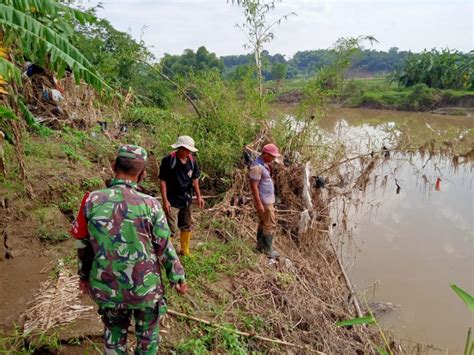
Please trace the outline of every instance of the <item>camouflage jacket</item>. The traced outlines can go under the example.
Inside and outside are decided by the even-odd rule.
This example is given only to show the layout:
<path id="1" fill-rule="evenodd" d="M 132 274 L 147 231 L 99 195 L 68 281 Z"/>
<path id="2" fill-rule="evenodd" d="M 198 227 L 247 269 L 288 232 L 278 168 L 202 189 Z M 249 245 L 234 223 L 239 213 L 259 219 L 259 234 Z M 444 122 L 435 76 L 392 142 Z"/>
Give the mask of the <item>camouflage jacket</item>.
<path id="1" fill-rule="evenodd" d="M 125 308 L 129 309 L 151 307 L 162 302 L 164 287 L 161 277 L 161 265 L 165 270 L 169 281 L 172 286 L 176 283 L 185 280 L 183 267 L 169 238 L 170 234 L 164 213 L 157 199 L 138 192 L 136 183 L 122 180 L 113 180 L 109 188 L 92 192 L 84 197 L 78 217 L 74 223 L 71 232 L 78 244 L 79 274 L 81 279 L 90 281 L 91 297 L 103 308 Z"/>

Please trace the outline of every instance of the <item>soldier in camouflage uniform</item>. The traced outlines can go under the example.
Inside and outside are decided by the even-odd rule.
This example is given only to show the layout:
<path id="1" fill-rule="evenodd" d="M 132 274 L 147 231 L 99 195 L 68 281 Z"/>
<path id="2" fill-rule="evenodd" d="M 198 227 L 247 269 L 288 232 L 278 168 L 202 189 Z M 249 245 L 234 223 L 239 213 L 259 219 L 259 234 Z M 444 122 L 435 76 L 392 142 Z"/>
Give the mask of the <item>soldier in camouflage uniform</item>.
<path id="1" fill-rule="evenodd" d="M 170 285 L 180 293 L 187 293 L 184 270 L 170 241 L 170 233 L 163 210 L 156 198 L 137 192 L 137 184 L 144 176 L 147 157 L 146 151 L 139 146 L 125 145 L 119 148 L 118 155 L 114 165 L 115 177 L 108 188 L 89 193 L 84 196 L 78 216 L 72 227 L 71 233 L 77 240 L 81 291 L 90 295 L 99 307 L 99 313 L 105 326 L 104 342 L 106 354 L 127 354 L 127 332 L 132 316 L 135 318 L 137 343 L 136 354 L 153 354 L 157 352 L 159 337 L 159 314 L 166 311 L 166 304 L 163 296 L 164 288 L 161 277 L 161 265 L 165 269 Z"/>

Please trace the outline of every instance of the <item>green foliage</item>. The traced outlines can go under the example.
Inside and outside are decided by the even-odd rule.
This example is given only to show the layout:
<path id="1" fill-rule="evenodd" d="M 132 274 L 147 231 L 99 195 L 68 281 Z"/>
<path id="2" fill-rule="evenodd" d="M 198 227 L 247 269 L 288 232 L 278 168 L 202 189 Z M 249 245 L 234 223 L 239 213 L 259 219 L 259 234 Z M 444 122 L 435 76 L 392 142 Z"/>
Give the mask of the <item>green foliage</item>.
<path id="1" fill-rule="evenodd" d="M 287 79 L 308 78 L 314 76 L 317 72 L 323 68 L 334 64 L 336 60 L 336 52 L 332 49 L 318 49 L 316 50 L 299 51 L 291 58 L 287 59 L 279 53 L 272 55 L 264 50 L 262 55 L 270 65 L 270 72 L 263 67 L 263 75 L 266 80 L 275 80 L 271 72 L 271 67 L 276 63 L 283 63 L 287 65 L 288 70 Z M 399 51 L 398 48 L 392 48 L 387 51 L 379 51 L 371 49 L 364 49 L 360 47 L 354 53 L 348 71 L 356 75 L 360 73 L 367 75 L 376 75 L 380 73 L 391 73 L 402 67 L 405 60 L 410 53 L 406 51 Z M 232 55 L 220 57 L 224 64 L 224 75 L 227 79 L 238 67 L 251 64 L 256 60 L 252 54 L 246 55 Z"/>
<path id="2" fill-rule="evenodd" d="M 146 47 L 144 42 L 134 40 L 130 34 L 116 30 L 107 20 L 102 19 L 91 24 L 85 25 L 78 24 L 75 29 L 75 34 L 72 40 L 74 44 L 104 77 L 112 85 L 125 91 L 131 91 L 142 103 L 166 107 L 170 105 L 173 99 L 173 91 L 169 84 L 146 64 L 155 58 Z"/>
<path id="3" fill-rule="evenodd" d="M 3 0 L 0 4 L 0 25 L 5 33 L 4 42 L 20 49 L 23 54 L 28 56 L 32 60 L 57 72 L 60 78 L 68 67 L 72 71 L 77 82 L 83 80 L 98 90 L 109 93 L 113 91 L 100 76 L 91 63 L 72 45 L 64 34 L 57 31 L 58 27 L 64 28 L 68 27 L 67 19 L 60 17 L 56 19 L 56 26 L 51 26 L 50 10 L 57 9 L 56 13 L 67 13 L 80 21 L 91 20 L 87 15 L 78 10 L 73 10 L 56 0 L 47 0 L 40 2 L 35 0 L 15 1 Z M 21 70 L 11 65 L 9 70 L 2 70 L 0 74 L 7 80 L 17 80 Z"/>
<path id="4" fill-rule="evenodd" d="M 260 111 L 259 102 L 247 98 L 246 90 L 253 87 L 249 86 L 244 87 L 223 81 L 217 71 L 192 75 L 187 82 L 189 91 L 198 99 L 197 104 L 202 115 L 201 119 L 191 119 L 191 134 L 196 141 L 201 152 L 199 157 L 203 171 L 210 176 L 230 176 L 241 157 L 245 145 L 251 142 L 259 128 L 255 122 L 255 114 Z M 239 100 L 240 95 L 245 96 L 247 100 Z M 245 90 L 241 95 L 239 90 Z"/>
<path id="5" fill-rule="evenodd" d="M 473 313 L 474 313 L 474 296 L 473 296 L 466 291 L 454 284 L 449 285 L 452 289 L 458 296 L 467 306 L 469 310 Z M 471 355 L 474 351 L 474 341 L 471 340 L 471 335 L 472 329 L 470 328 L 469 327 L 468 331 L 465 344 L 464 355 Z"/>
<path id="6" fill-rule="evenodd" d="M 73 32 L 72 25 L 76 21 L 83 24 L 96 19 L 91 15 L 73 8 L 59 0 L 0 0 L 0 36 L 2 47 L 7 48 L 10 61 L 0 56 L 0 77 L 10 83 L 15 83 L 18 87 L 22 85 L 21 70 L 14 64 L 18 62 L 22 64 L 26 58 L 31 61 L 55 71 L 58 77 L 62 77 L 67 69 L 73 73 L 76 83 L 84 81 L 100 92 L 110 94 L 114 92 L 110 86 L 104 81 L 93 66 L 69 40 Z M 10 106 L 18 108 L 28 125 L 44 137 L 50 135 L 50 131 L 38 124 L 24 102 L 15 86 L 9 85 Z M 20 169 L 25 170 L 21 164 Z M 24 170 L 21 175 L 25 176 Z"/>
<path id="7" fill-rule="evenodd" d="M 99 177 L 92 177 L 84 180 L 83 180 L 81 184 L 83 188 L 87 191 L 96 190 L 94 189 L 102 188 L 104 185 L 104 181 Z"/>
<path id="8" fill-rule="evenodd" d="M 74 162 L 81 162 L 90 167 L 91 163 L 85 158 L 76 151 L 74 147 L 70 146 L 71 145 L 63 144 L 65 145 L 61 145 L 61 148 L 64 153 L 67 157 L 69 159 Z"/>
<path id="9" fill-rule="evenodd" d="M 272 67 L 271 73 L 273 78 L 278 82 L 279 82 L 285 79 L 287 75 L 287 65 L 284 63 L 276 63 L 278 64 L 274 64 Z"/>
<path id="10" fill-rule="evenodd" d="M 441 90 L 429 88 L 424 84 L 418 84 L 409 88 L 395 88 L 386 83 L 370 84 L 365 83 L 359 79 L 358 81 L 349 81 L 345 86 L 342 92 L 341 97 L 343 103 L 351 107 L 366 107 L 416 111 L 424 111 L 433 109 L 442 105 L 448 104 L 455 106 L 464 100 L 470 100 L 474 93 L 467 91 Z M 463 114 L 464 110 L 460 109 Z"/>
<path id="11" fill-rule="evenodd" d="M 135 125 L 154 126 L 154 128 L 159 128 L 165 133 L 185 120 L 183 116 L 177 113 L 167 110 L 154 107 L 133 107 L 127 114 L 125 118 L 126 121 Z M 177 135 L 172 135 L 174 139 Z"/>
<path id="12" fill-rule="evenodd" d="M 472 355 L 474 352 L 474 342 L 471 338 L 472 329 L 471 326 L 468 330 L 467 336 L 466 339 L 464 351 L 464 355 Z"/>
<path id="13" fill-rule="evenodd" d="M 419 84 L 424 84 L 430 88 L 447 89 L 457 89 L 474 90 L 474 51 L 467 54 L 463 54 L 457 51 L 452 51 L 448 49 L 444 49 L 440 51 L 434 49 L 430 51 L 424 51 L 418 54 L 411 54 L 407 57 L 401 70 L 392 75 L 391 79 L 396 82 L 405 87 L 410 87 Z"/>
<path id="14" fill-rule="evenodd" d="M 345 326 L 349 326 L 365 324 L 369 325 L 371 324 L 375 324 L 376 322 L 373 316 L 364 316 L 366 317 L 361 317 L 348 320 L 341 321 L 336 323 L 336 326 L 340 327 Z"/>
<path id="15" fill-rule="evenodd" d="M 424 108 L 429 108 L 433 107 L 434 103 L 437 101 L 435 97 L 436 93 L 428 88 L 425 84 L 420 83 L 413 86 L 411 91 L 406 97 L 405 106 L 410 109 L 416 110 L 420 110 Z"/>
<path id="16" fill-rule="evenodd" d="M 34 335 L 35 336 L 27 335 L 29 336 L 23 334 L 23 330 L 19 326 L 15 326 L 11 332 L 7 334 L 0 334 L 0 352 L 10 354 L 23 354 L 44 353 L 55 352 L 59 350 L 61 346 L 60 338 L 58 333 L 46 333 L 42 332 Z"/>
<path id="17" fill-rule="evenodd" d="M 378 41 L 372 36 L 360 36 L 356 37 L 339 38 L 334 45 L 332 50 L 334 54 L 334 61 L 329 65 L 322 68 L 317 72 L 316 77 L 320 87 L 322 89 L 328 90 L 329 93 L 333 95 L 340 95 L 343 88 L 347 72 L 350 67 L 351 66 L 355 56 L 360 53 L 360 49 L 363 43 L 369 41 L 371 44 Z"/>
<path id="18" fill-rule="evenodd" d="M 21 112 L 30 129 L 34 132 L 43 137 L 47 137 L 52 135 L 53 131 L 51 129 L 44 126 L 37 122 L 35 118 L 29 110 L 24 102 L 23 102 L 22 99 L 18 100 L 18 105 Z"/>
<path id="19" fill-rule="evenodd" d="M 76 212 L 78 207 L 80 204 L 81 199 L 83 195 L 83 191 L 81 190 L 80 186 L 69 183 L 64 183 L 66 184 L 61 185 L 61 194 L 59 200 L 58 207 L 59 211 L 65 215 L 72 216 Z"/>
<path id="20" fill-rule="evenodd" d="M 153 145 L 152 150 L 158 158 L 171 150 L 170 145 L 174 143 L 178 135 L 189 135 L 193 137 L 199 150 L 197 158 L 205 177 L 212 177 L 212 179 L 204 178 L 204 183 L 218 189 L 225 188 L 236 165 L 241 158 L 244 146 L 251 142 L 259 128 L 253 117 L 258 110 L 258 102 L 254 95 L 256 94 L 254 87 L 249 81 L 237 82 L 225 82 L 218 71 L 189 74 L 188 79 L 183 78 L 180 84 L 187 93 L 194 98 L 196 104 L 202 116 L 198 118 L 187 114 L 179 114 L 166 110 L 149 107 L 138 107 L 130 110 L 125 119 L 134 125 L 145 125 L 150 128 L 148 133 L 152 135 Z M 240 99 L 245 96 L 245 100 Z"/>
<path id="21" fill-rule="evenodd" d="M 449 285 L 453 290 L 459 297 L 467 306 L 470 311 L 474 313 L 474 296 L 473 296 L 461 288 L 454 284 Z"/>
<path id="22" fill-rule="evenodd" d="M 2 105 L 0 105 L 0 118 L 5 119 L 14 120 L 18 120 L 17 116 L 8 108 Z"/>
<path id="23" fill-rule="evenodd" d="M 308 81 L 304 82 L 300 88 L 301 95 L 301 99 L 296 111 L 295 116 L 288 116 L 278 117 L 273 121 L 272 133 L 279 147 L 281 147 L 283 152 L 298 152 L 304 156 L 303 159 L 313 157 L 319 154 L 321 149 L 326 149 L 326 144 L 317 145 L 321 139 L 321 135 L 317 125 L 320 120 L 324 115 L 324 108 L 330 96 L 327 89 L 323 88 L 320 78 L 316 77 Z M 315 144 L 319 148 L 314 148 Z M 311 146 L 310 150 L 307 146 Z"/>
<path id="24" fill-rule="evenodd" d="M 61 134 L 67 144 L 61 145 L 61 150 L 71 161 L 83 163 L 86 167 L 90 167 L 92 162 L 102 162 L 112 156 L 116 147 L 103 135 L 99 132 L 92 132 L 89 134 L 86 132 L 67 127 L 64 127 Z"/>
<path id="25" fill-rule="evenodd" d="M 235 355 L 242 354 L 242 355 L 250 353 L 249 352 L 244 342 L 242 341 L 240 336 L 236 334 L 232 325 L 226 325 L 225 327 L 221 328 L 204 327 L 193 330 L 193 335 L 191 338 L 177 346 L 178 353 L 207 354 L 213 352 L 221 352 L 235 354 Z"/>
<path id="26" fill-rule="evenodd" d="M 273 28 L 277 25 L 280 25 L 282 21 L 287 19 L 291 15 L 295 15 L 295 13 L 286 14 L 273 22 L 268 22 L 267 17 L 270 12 L 274 10 L 277 3 L 281 3 L 283 0 L 240 0 L 236 3 L 243 8 L 245 23 L 236 26 L 245 34 L 247 42 L 243 47 L 250 49 L 254 54 L 256 71 L 258 83 L 259 102 L 260 108 L 259 113 L 260 119 L 264 118 L 263 102 L 264 98 L 263 85 L 263 68 L 265 59 L 263 55 L 263 49 L 265 44 L 271 42 L 274 38 Z"/>
<path id="27" fill-rule="evenodd" d="M 173 79 L 176 79 L 180 77 L 188 77 L 190 74 L 200 72 L 215 71 L 222 72 L 223 64 L 222 60 L 217 57 L 215 53 L 210 53 L 204 46 L 200 46 L 195 53 L 192 49 L 186 49 L 182 55 L 175 55 L 165 54 L 160 62 L 160 66 L 164 74 Z"/>
<path id="28" fill-rule="evenodd" d="M 239 318 L 248 330 L 254 332 L 258 332 L 264 329 L 265 329 L 266 324 L 265 320 L 259 315 L 257 314 L 250 314 L 246 312 L 242 311 L 239 311 L 238 316 L 239 314 Z"/>
<path id="29" fill-rule="evenodd" d="M 229 259 L 229 255 L 238 255 L 238 251 L 245 251 L 239 246 L 237 241 L 233 241 L 228 243 L 216 242 L 210 242 L 203 245 L 199 249 L 199 253 L 206 257 L 195 258 L 193 257 L 183 259 L 188 279 L 192 287 L 199 287 L 199 280 L 205 279 L 205 284 L 216 282 L 220 279 L 222 274 L 232 275 L 238 268 L 246 266 L 245 264 L 239 265 L 232 264 Z"/>
<path id="30" fill-rule="evenodd" d="M 135 72 L 136 66 L 139 61 L 149 59 L 151 56 L 142 42 L 138 43 L 129 34 L 115 30 L 107 20 L 102 19 L 90 25 L 81 26 L 77 26 L 75 35 L 72 41 L 75 45 L 106 78 L 119 87 L 127 88 Z"/>

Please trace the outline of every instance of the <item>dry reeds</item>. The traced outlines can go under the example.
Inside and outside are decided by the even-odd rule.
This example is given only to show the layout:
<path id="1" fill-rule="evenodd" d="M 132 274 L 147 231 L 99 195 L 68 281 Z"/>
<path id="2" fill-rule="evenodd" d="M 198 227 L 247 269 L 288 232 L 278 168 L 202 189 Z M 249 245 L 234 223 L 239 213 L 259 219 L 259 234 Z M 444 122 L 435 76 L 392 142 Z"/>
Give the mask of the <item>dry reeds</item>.
<path id="1" fill-rule="evenodd" d="M 49 279 L 41 284 L 40 288 L 32 301 L 27 304 L 26 310 L 23 316 L 25 320 L 23 331 L 24 336 L 28 336 L 40 333 L 46 332 L 54 327 L 67 324 L 77 319 L 85 316 L 94 307 L 81 305 L 79 298 L 78 285 L 79 277 L 76 275 L 71 275 L 63 265 L 62 259 L 60 260 L 57 267 L 59 271 L 57 278 Z"/>
<path id="2" fill-rule="evenodd" d="M 289 166 L 277 165 L 274 170 L 274 178 L 277 195 L 276 209 L 279 226 L 279 232 L 275 239 L 276 248 L 280 254 L 279 262 L 273 263 L 262 257 L 262 264 L 256 269 L 245 271 L 239 278 L 241 282 L 233 288 L 234 308 L 249 314 L 257 315 L 267 322 L 267 336 L 306 347 L 301 352 L 321 351 L 327 353 L 373 353 L 372 343 L 380 343 L 379 335 L 375 329 L 363 326 L 356 326 L 350 329 L 334 326 L 338 321 L 359 316 L 350 300 L 355 296 L 345 280 L 337 256 L 331 246 L 328 231 L 330 226 L 329 211 L 329 195 L 325 192 L 312 190 L 313 210 L 309 212 L 311 219 L 310 227 L 302 234 L 298 229 L 298 222 L 305 209 L 302 202 L 303 180 L 303 166 L 295 164 Z M 249 243 L 254 243 L 257 223 L 247 179 L 247 168 L 242 168 L 235 173 L 233 187 L 228 190 L 223 202 L 214 208 L 216 218 L 231 218 L 237 221 L 241 229 L 241 237 Z M 266 140 L 260 136 L 259 143 L 252 146 L 252 150 L 257 151 Z"/>

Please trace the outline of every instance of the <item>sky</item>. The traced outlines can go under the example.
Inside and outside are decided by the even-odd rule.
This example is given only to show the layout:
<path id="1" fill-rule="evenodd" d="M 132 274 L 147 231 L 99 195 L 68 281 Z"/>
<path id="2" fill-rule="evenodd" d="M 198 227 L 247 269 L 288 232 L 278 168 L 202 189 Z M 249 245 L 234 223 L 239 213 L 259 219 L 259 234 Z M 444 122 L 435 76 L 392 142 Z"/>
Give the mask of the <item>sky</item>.
<path id="1" fill-rule="evenodd" d="M 264 47 L 272 53 L 280 53 L 289 58 L 298 51 L 329 48 L 340 37 L 364 35 L 373 35 L 380 42 L 371 48 L 379 50 L 387 50 L 392 47 L 397 47 L 401 50 L 420 51 L 424 49 L 443 48 L 457 49 L 466 52 L 474 49 L 474 0 L 283 0 L 268 18 L 270 22 L 292 12 L 296 13 L 274 29 L 275 39 Z M 109 20 L 115 28 L 132 34 L 134 38 L 142 40 L 159 59 L 164 53 L 180 54 L 186 49 L 196 49 L 202 45 L 219 55 L 243 54 L 250 51 L 242 46 L 246 43 L 245 35 L 235 26 L 244 22 L 242 9 L 223 0 L 101 0 L 103 8 L 98 10 L 98 15 Z M 83 0 L 85 6 L 96 5 L 97 1 Z"/>

